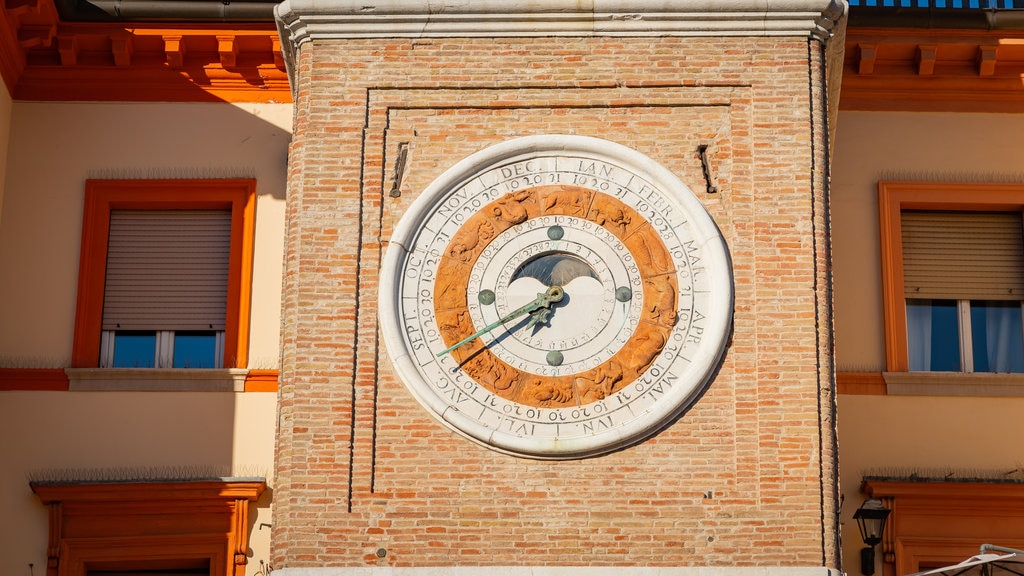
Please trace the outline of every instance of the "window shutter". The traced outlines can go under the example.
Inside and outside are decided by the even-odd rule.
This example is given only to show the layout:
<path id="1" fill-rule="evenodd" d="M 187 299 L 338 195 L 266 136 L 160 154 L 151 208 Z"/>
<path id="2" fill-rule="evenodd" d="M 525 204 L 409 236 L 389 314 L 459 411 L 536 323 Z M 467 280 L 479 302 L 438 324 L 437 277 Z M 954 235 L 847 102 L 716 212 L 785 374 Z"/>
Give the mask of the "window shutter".
<path id="1" fill-rule="evenodd" d="M 224 330 L 230 250 L 231 211 L 226 210 L 111 210 L 103 312 L 103 330 Z"/>
<path id="2" fill-rule="evenodd" d="M 901 217 L 905 294 L 907 298 L 935 299 L 1024 300 L 1024 236 L 1021 213 L 903 211 Z"/>

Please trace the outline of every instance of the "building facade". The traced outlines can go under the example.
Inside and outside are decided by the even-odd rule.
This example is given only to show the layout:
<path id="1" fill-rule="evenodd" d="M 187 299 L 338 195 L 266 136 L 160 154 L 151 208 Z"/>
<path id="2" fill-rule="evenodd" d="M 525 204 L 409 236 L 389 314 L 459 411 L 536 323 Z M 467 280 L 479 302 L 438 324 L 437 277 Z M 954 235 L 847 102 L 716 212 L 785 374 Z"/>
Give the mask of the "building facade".
<path id="1" fill-rule="evenodd" d="M 3 9 L 3 125 L 2 259 L 10 273 L 3 274 L 2 399 L 4 442 L 1 507 L 16 521 L 2 528 L 3 573 L 35 576 L 129 569 L 204 570 L 211 574 L 253 574 L 268 564 L 274 452 L 287 149 L 293 116 L 283 67 L 275 68 L 271 39 L 277 36 L 272 23 L 228 29 L 203 24 L 190 31 L 181 51 L 173 52 L 168 34 L 182 31 L 140 23 L 130 34 L 123 23 L 65 20 L 46 2 Z M 219 318 L 183 324 L 201 356 L 143 369 L 159 359 L 151 343 L 148 361 L 101 358 L 102 335 L 120 331 L 102 316 L 107 243 L 112 213 L 131 214 L 139 210 L 214 216 L 220 227 L 212 231 L 193 228 L 184 236 L 204 238 L 176 260 L 187 267 L 196 250 L 216 247 L 213 282 L 220 282 Z M 223 66 L 216 39 L 228 35 L 226 61 L 237 55 L 236 64 Z M 155 335 L 156 326 L 135 326 L 121 337 Z M 256 70 L 268 80 L 259 86 L 245 81 Z M 87 287 L 99 280 L 99 297 Z M 163 260 L 166 255 L 151 254 L 142 259 Z"/>
<path id="2" fill-rule="evenodd" d="M 868 494 L 880 499 L 893 511 L 877 553 L 878 569 L 886 574 L 906 574 L 926 567 L 952 564 L 978 552 L 982 543 L 1021 548 L 1017 436 L 1017 368 L 997 343 L 1015 347 L 1015 330 L 997 335 L 998 320 L 987 321 L 983 308 L 1015 310 L 1016 289 L 991 276 L 992 270 L 1013 270 L 1016 256 L 1000 261 L 998 248 L 1015 244 L 989 235 L 1000 228 L 994 221 L 981 227 L 984 233 L 962 228 L 964 217 L 1008 218 L 1013 234 L 1020 180 L 1015 158 L 1022 145 L 1016 127 L 1021 111 L 1019 72 L 1015 56 L 1021 32 L 1015 22 L 1020 10 L 1004 2 L 983 10 L 966 3 L 942 9 L 852 6 L 831 176 L 833 266 L 841 476 L 845 514 L 850 514 Z M 913 247 L 924 230 L 915 224 L 924 216 L 947 218 L 943 235 L 931 236 L 925 252 Z M 844 532 L 844 568 L 853 574 L 859 567 L 860 537 L 848 527 Z M 942 329 L 941 314 L 933 316 L 931 306 L 966 309 L 954 327 Z M 936 294 L 917 272 L 927 267 L 951 281 Z M 976 237 L 981 255 L 958 260 L 958 252 L 969 249 Z M 977 281 L 980 292 L 955 279 L 966 274 Z M 968 326 L 975 336 L 956 345 Z M 932 331 L 924 328 L 921 317 L 934 318 Z"/>
<path id="3" fill-rule="evenodd" d="M 0 421 L 6 434 L 0 500 L 12 521 L 0 532 L 0 572 L 18 575 L 476 573 L 573 572 L 820 574 L 862 571 L 854 511 L 870 496 L 892 511 L 873 567 L 889 575 L 962 560 L 985 542 L 1021 548 L 1017 401 L 1020 233 L 1020 39 L 1014 6 L 879 6 L 805 0 L 777 5 L 690 2 L 526 5 L 312 2 L 195 3 L 175 8 L 134 0 L 120 6 L 6 5 L 2 13 L 0 137 Z"/>

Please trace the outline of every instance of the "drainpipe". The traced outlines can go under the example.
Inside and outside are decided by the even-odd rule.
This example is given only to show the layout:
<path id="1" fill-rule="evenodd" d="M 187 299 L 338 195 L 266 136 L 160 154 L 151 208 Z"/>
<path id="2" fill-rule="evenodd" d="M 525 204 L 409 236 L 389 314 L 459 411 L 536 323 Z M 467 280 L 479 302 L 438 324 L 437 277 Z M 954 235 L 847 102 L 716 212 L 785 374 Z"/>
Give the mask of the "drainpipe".
<path id="1" fill-rule="evenodd" d="M 186 21 L 229 21 L 238 22 L 253 21 L 270 22 L 274 20 L 273 9 L 276 2 L 270 1 L 240 1 L 224 0 L 218 1 L 180 0 L 58 0 L 57 6 L 63 20 L 68 21 L 157 21 L 165 20 Z"/>
<path id="2" fill-rule="evenodd" d="M 993 545 L 991 544 L 982 544 L 980 548 L 979 554 L 985 554 L 991 551 L 1001 552 L 1008 553 L 1014 553 L 1024 555 L 1024 551 L 1016 549 Z"/>
<path id="3" fill-rule="evenodd" d="M 985 11 L 987 21 L 990 29 L 999 30 L 1019 30 L 1024 29 L 1024 10 L 1020 9 L 994 9 Z"/>
<path id="4" fill-rule="evenodd" d="M 858 6 L 851 9 L 848 25 L 853 27 L 918 28 L 931 29 L 1000 30 L 1024 30 L 1024 8 L 976 8 L 966 9 L 952 8 Z"/>

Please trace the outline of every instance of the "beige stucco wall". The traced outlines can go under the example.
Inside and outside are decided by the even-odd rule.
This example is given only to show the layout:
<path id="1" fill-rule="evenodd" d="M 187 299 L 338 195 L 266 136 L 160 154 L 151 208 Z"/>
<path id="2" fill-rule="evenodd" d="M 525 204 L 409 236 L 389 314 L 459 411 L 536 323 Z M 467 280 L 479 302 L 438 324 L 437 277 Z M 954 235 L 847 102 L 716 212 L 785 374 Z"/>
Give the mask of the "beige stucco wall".
<path id="1" fill-rule="evenodd" d="M 985 114 L 873 113 L 840 113 L 832 169 L 831 200 L 837 370 L 842 371 L 880 371 L 884 369 L 876 182 L 887 179 L 951 181 L 1024 181 L 1024 117 Z M 838 402 L 843 534 L 844 571 L 857 574 L 859 567 L 858 551 L 863 545 L 851 515 L 865 497 L 858 490 L 864 473 L 883 471 L 897 474 L 929 469 L 952 469 L 990 471 L 1013 470 L 1024 461 L 1024 448 L 1016 440 L 1024 436 L 1023 398 L 930 397 L 914 396 L 840 396 Z"/>
<path id="2" fill-rule="evenodd" d="M 3 201 L 6 176 L 7 152 L 9 145 L 9 137 L 11 116 L 12 100 L 6 88 L 0 86 L 0 226 L 2 226 L 3 218 Z"/>
<path id="3" fill-rule="evenodd" d="M 10 151 L 0 239 L 0 310 L 5 326 L 0 332 L 0 366 L 27 367 L 65 367 L 70 357 L 75 306 L 84 183 L 87 178 L 187 178 L 252 177 L 257 178 L 256 238 L 250 340 L 250 368 L 273 368 L 277 367 L 284 215 L 283 208 L 287 145 L 290 137 L 291 105 L 88 103 L 59 104 L 15 102 L 13 109 Z"/>
<path id="4" fill-rule="evenodd" d="M 277 368 L 286 160 L 292 117 L 291 105 L 87 103 L 14 103 L 10 108 L 10 143 L 0 223 L 0 354 L 0 367 L 65 368 L 71 355 L 84 184 L 86 178 L 183 178 L 250 177 L 257 179 L 256 237 L 250 344 L 250 368 Z M 25 575 L 46 573 L 46 514 L 27 484 L 32 477 L 73 479 L 97 468 L 100 476 L 129 468 L 144 477 L 148 468 L 160 468 L 188 476 L 198 471 L 220 470 L 272 479 L 276 405 L 276 393 L 164 392 L 15 392 L 0 392 L 0 435 L 4 438 L 0 471 L 0 506 L 6 520 L 0 528 L 0 574 Z M 252 554 L 247 572 L 252 575 L 268 557 L 270 514 L 270 490 L 262 498 L 252 522 Z M 7 131 L 0 101 L 0 139 Z"/>
<path id="5" fill-rule="evenodd" d="M 47 513 L 28 487 L 30 478 L 61 480 L 89 479 L 91 475 L 146 478 L 147 470 L 159 468 L 186 477 L 200 471 L 234 470 L 236 474 L 273 478 L 273 446 L 276 393 L 129 392 L 0 392 L 0 434 L 5 439 L 0 477 L 0 506 L 6 518 L 0 527 L 0 573 L 30 576 L 28 565 L 33 563 L 35 576 L 46 574 Z M 251 552 L 247 573 L 251 576 L 268 557 L 270 529 L 259 524 L 270 523 L 270 490 L 261 497 L 251 524 Z"/>
<path id="6" fill-rule="evenodd" d="M 1024 115 L 842 112 L 839 117 L 832 167 L 831 204 L 837 371 L 877 371 L 884 368 L 877 204 L 877 182 L 882 180 L 983 181 L 1024 181 Z"/>

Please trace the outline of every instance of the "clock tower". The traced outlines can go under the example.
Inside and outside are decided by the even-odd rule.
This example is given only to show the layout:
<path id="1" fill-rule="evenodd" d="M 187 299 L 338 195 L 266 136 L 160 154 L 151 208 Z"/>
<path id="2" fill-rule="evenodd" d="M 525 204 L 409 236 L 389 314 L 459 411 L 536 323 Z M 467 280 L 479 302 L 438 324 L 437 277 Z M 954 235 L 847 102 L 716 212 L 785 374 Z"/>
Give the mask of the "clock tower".
<path id="1" fill-rule="evenodd" d="M 370 574 L 607 574 L 704 574 L 711 565 L 735 574 L 838 574 L 838 517 L 827 222 L 829 93 L 846 6 L 837 0 L 702 2 L 469 2 L 285 0 L 276 11 L 296 106 L 289 162 L 282 357 L 272 565 L 283 576 Z"/>

